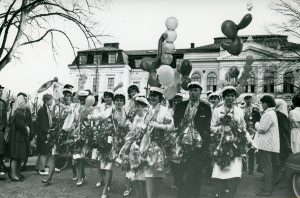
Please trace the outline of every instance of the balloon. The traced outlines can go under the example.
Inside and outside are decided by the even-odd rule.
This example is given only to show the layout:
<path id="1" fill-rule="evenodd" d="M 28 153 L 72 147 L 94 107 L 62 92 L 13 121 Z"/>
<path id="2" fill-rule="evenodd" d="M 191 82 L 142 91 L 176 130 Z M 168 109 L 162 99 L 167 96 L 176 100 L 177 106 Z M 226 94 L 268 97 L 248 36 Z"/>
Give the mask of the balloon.
<path id="1" fill-rule="evenodd" d="M 176 31 L 171 30 L 167 30 L 165 33 L 167 34 L 166 42 L 170 42 L 171 43 L 175 41 L 177 37 L 177 35 Z"/>
<path id="2" fill-rule="evenodd" d="M 238 32 L 237 26 L 234 22 L 230 20 L 227 20 L 223 22 L 221 28 L 222 31 L 225 36 L 231 39 L 234 39 L 237 35 L 237 30 Z"/>
<path id="3" fill-rule="evenodd" d="M 253 9 L 253 4 L 252 0 L 249 0 L 247 3 L 247 10 L 250 11 Z"/>
<path id="4" fill-rule="evenodd" d="M 242 19 L 238 25 L 238 29 L 243 29 L 249 25 L 251 23 L 252 19 L 252 15 L 250 14 L 246 14 Z"/>
<path id="5" fill-rule="evenodd" d="M 174 82 L 169 85 L 167 87 L 164 91 L 164 95 L 168 101 L 169 100 L 170 100 L 175 97 L 175 96 L 177 92 L 177 86 Z"/>
<path id="6" fill-rule="evenodd" d="M 181 64 L 180 68 L 178 69 L 180 69 L 180 73 L 183 75 L 188 76 L 191 72 L 192 70 L 192 66 L 189 60 L 184 59 Z"/>
<path id="7" fill-rule="evenodd" d="M 187 76 L 182 76 L 182 81 L 181 86 L 184 90 L 188 90 L 187 86 L 191 81 L 191 79 Z"/>
<path id="8" fill-rule="evenodd" d="M 163 64 L 170 65 L 171 64 L 173 60 L 173 56 L 170 54 L 162 54 L 161 59 L 161 63 Z"/>
<path id="9" fill-rule="evenodd" d="M 175 49 L 175 47 L 173 43 L 163 43 L 162 48 L 162 52 L 165 53 L 169 54 L 173 52 Z"/>
<path id="10" fill-rule="evenodd" d="M 160 87 L 161 85 L 158 80 L 157 77 L 156 71 L 154 70 L 153 70 L 149 72 L 148 81 L 149 85 L 151 86 Z"/>
<path id="11" fill-rule="evenodd" d="M 165 23 L 166 26 L 168 30 L 175 30 L 177 28 L 178 24 L 178 22 L 176 18 L 174 17 L 171 17 L 167 18 L 167 19 Z"/>
<path id="12" fill-rule="evenodd" d="M 176 85 L 180 84 L 181 80 L 181 76 L 177 69 L 174 71 L 174 82 Z"/>
<path id="13" fill-rule="evenodd" d="M 173 68 L 168 65 L 162 65 L 158 68 L 157 73 L 157 74 L 160 84 L 161 84 L 166 86 L 172 83 L 174 78 L 174 72 Z"/>
<path id="14" fill-rule="evenodd" d="M 146 57 L 142 59 L 140 64 L 140 68 L 144 70 L 144 71 L 148 71 L 149 72 L 152 68 L 152 63 L 154 60 L 154 58 Z"/>
<path id="15" fill-rule="evenodd" d="M 252 65 L 254 61 L 254 59 L 252 55 L 248 55 L 246 58 L 246 65 Z"/>
<path id="16" fill-rule="evenodd" d="M 91 95 L 90 95 L 86 98 L 85 102 L 86 106 L 91 107 L 95 102 L 95 97 Z"/>
<path id="17" fill-rule="evenodd" d="M 238 55 L 242 52 L 243 46 L 243 42 L 241 38 L 239 37 L 235 37 L 233 41 L 229 43 L 224 43 L 226 42 L 221 43 L 222 48 L 226 50 L 229 53 L 233 55 Z"/>
<path id="18" fill-rule="evenodd" d="M 239 68 L 236 66 L 232 66 L 231 68 L 230 66 L 229 73 L 230 78 L 234 78 L 238 77 L 238 76 L 240 72 Z"/>

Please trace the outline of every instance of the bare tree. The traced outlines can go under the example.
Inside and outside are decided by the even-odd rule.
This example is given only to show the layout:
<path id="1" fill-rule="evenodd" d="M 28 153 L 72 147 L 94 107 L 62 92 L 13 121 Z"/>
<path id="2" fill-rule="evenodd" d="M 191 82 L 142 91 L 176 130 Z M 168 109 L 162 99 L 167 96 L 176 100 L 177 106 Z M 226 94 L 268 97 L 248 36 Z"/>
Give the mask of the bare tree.
<path id="1" fill-rule="evenodd" d="M 20 46 L 30 45 L 45 40 L 47 36 L 49 37 L 54 54 L 55 50 L 54 42 L 56 38 L 62 36 L 67 39 L 75 55 L 74 37 L 73 39 L 71 35 L 73 33 L 68 30 L 67 26 L 70 27 L 76 26 L 83 35 L 89 47 L 96 47 L 96 44 L 101 43 L 99 39 L 102 34 L 96 31 L 98 23 L 91 18 L 97 12 L 101 11 L 109 2 L 109 0 L 0 0 L 0 72 L 13 58 L 17 58 L 16 51 Z"/>

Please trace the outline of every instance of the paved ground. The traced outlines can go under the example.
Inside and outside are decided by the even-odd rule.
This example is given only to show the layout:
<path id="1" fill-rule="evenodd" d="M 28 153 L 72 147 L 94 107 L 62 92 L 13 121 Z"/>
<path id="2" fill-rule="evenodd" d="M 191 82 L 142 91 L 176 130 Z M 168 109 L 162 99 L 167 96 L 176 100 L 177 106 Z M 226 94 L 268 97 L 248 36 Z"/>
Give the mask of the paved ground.
<path id="1" fill-rule="evenodd" d="M 83 187 L 76 187 L 75 183 L 71 179 L 71 170 L 68 169 L 60 173 L 55 174 L 53 180 L 53 184 L 49 186 L 44 186 L 40 181 L 43 177 L 35 174 L 31 171 L 23 172 L 27 179 L 23 182 L 12 182 L 8 180 L 0 182 L 0 197 L 7 198 L 13 197 L 14 198 L 40 198 L 44 197 L 59 198 L 63 198 L 100 197 L 101 188 L 95 186 L 98 177 L 96 168 L 91 168 L 86 168 L 87 182 Z M 259 176 L 257 173 L 252 176 L 245 174 L 242 179 L 235 198 L 256 198 L 255 194 L 262 184 L 259 180 Z M 113 183 L 112 190 L 110 194 L 110 198 L 121 198 L 124 190 L 125 190 L 125 181 L 124 177 L 125 173 L 116 168 L 114 171 Z M 171 198 L 176 197 L 176 191 L 171 188 L 172 179 L 169 175 L 163 182 L 160 198 Z M 201 193 L 203 198 L 208 198 L 212 197 L 214 185 L 203 185 Z M 273 198 L 292 198 L 292 196 L 288 196 L 287 190 L 280 190 L 276 189 L 273 194 Z M 33 164 L 35 158 L 29 160 L 29 165 Z"/>

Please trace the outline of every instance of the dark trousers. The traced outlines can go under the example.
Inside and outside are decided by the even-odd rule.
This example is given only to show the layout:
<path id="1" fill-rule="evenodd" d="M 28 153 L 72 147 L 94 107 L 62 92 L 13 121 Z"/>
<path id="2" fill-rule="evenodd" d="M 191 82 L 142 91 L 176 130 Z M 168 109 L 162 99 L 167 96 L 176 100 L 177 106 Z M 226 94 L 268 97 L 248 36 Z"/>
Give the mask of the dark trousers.
<path id="1" fill-rule="evenodd" d="M 170 166 L 171 166 L 171 170 L 173 177 L 173 185 L 177 187 L 178 188 L 182 185 L 183 181 L 183 175 L 184 173 L 183 168 L 183 164 L 176 163 L 172 162 Z"/>
<path id="2" fill-rule="evenodd" d="M 231 178 L 229 179 L 217 179 L 218 194 L 219 198 L 233 198 L 236 192 L 238 185 L 240 181 L 240 178 Z"/>
<path id="3" fill-rule="evenodd" d="M 198 162 L 190 162 L 188 161 L 183 164 L 180 164 L 181 171 L 179 171 L 178 176 L 182 177 L 177 182 L 181 183 L 178 190 L 178 194 L 177 198 L 199 198 L 201 181 L 202 175 L 203 166 L 201 162 L 197 161 Z"/>
<path id="4" fill-rule="evenodd" d="M 263 184 L 264 189 L 263 190 L 268 192 L 272 192 L 272 188 L 275 184 L 278 178 L 280 162 L 279 161 L 279 154 L 274 152 L 270 152 L 261 150 L 260 149 L 258 153 L 259 165 L 265 178 L 264 181 L 264 186 Z"/>
<path id="5" fill-rule="evenodd" d="M 253 173 L 254 168 L 255 156 L 255 149 L 251 148 L 248 152 L 248 169 L 249 173 Z"/>

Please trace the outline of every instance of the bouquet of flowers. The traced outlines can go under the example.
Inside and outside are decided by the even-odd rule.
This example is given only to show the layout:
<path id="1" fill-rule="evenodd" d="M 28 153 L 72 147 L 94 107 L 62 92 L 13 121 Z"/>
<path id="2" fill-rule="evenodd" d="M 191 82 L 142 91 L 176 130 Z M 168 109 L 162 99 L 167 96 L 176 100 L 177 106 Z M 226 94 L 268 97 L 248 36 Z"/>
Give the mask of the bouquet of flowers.
<path id="1" fill-rule="evenodd" d="M 96 124 L 94 128 L 95 133 L 95 137 L 96 143 L 102 160 L 103 159 L 105 161 L 110 162 L 114 160 L 114 156 L 111 155 L 112 151 L 113 143 L 113 139 L 112 139 L 115 132 L 114 126 L 113 123 L 112 116 L 109 116 L 107 119 L 101 120 Z"/>
<path id="2" fill-rule="evenodd" d="M 228 113 L 224 117 L 220 119 L 219 123 L 216 125 L 221 126 L 221 131 L 216 133 L 212 133 L 211 137 L 213 156 L 214 161 L 223 169 L 230 165 L 230 162 L 234 160 L 237 157 L 242 157 L 247 151 L 247 144 L 246 131 L 239 128 L 239 124 L 235 119 L 234 121 L 233 115 L 232 115 Z"/>
<path id="3" fill-rule="evenodd" d="M 116 148 L 116 152 L 119 153 L 122 147 L 125 143 L 125 137 L 127 134 L 129 130 L 129 126 L 127 125 L 117 125 L 116 128 L 117 130 L 114 136 L 114 143 Z"/>

